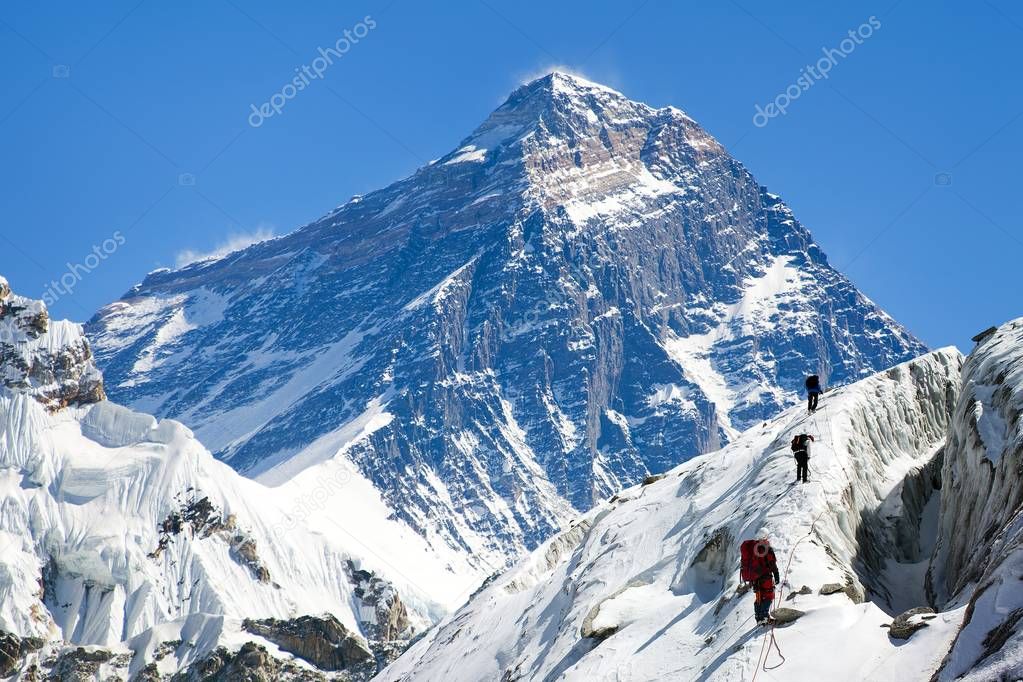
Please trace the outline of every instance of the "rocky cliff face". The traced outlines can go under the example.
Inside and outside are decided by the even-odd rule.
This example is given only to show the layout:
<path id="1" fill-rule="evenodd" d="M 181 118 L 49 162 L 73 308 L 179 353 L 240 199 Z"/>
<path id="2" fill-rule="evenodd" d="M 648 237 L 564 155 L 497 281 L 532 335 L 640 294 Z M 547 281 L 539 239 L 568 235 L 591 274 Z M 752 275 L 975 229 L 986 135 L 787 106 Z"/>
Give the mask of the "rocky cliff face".
<path id="1" fill-rule="evenodd" d="M 43 302 L 13 294 L 5 278 L 0 277 L 0 381 L 4 386 L 27 393 L 51 410 L 74 404 L 85 404 L 98 402 L 104 398 L 102 377 L 92 361 L 91 350 L 78 325 L 65 321 L 51 322 Z"/>
<path id="2" fill-rule="evenodd" d="M 1023 553 L 1023 340 L 1023 318 L 1005 324 L 978 345 L 964 364 L 962 392 L 955 408 L 944 455 L 939 539 L 928 574 L 928 585 L 933 601 L 942 606 L 966 605 L 961 630 L 937 680 L 967 679 L 972 680 L 1016 679 L 1023 675 Z"/>
<path id="3" fill-rule="evenodd" d="M 834 269 L 779 197 L 769 193 L 699 125 L 676 108 L 654 109 L 594 83 L 555 73 L 517 89 L 459 148 L 390 187 L 353 200 L 286 237 L 264 242 L 224 258 L 151 274 L 121 300 L 101 310 L 87 327 L 114 399 L 189 424 L 220 458 L 247 475 L 276 484 L 328 459 L 344 459 L 374 485 L 395 516 L 444 550 L 460 552 L 481 571 L 534 546 L 609 493 L 723 444 L 739 431 L 796 401 L 806 371 L 817 372 L 830 384 L 850 381 L 919 354 L 924 348 Z"/>

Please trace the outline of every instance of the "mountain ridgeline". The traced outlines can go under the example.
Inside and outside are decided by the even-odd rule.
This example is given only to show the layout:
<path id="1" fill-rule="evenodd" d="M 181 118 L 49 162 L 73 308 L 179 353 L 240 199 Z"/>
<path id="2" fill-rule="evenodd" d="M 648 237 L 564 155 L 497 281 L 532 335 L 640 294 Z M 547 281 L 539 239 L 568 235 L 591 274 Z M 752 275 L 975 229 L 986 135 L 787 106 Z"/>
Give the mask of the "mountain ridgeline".
<path id="1" fill-rule="evenodd" d="M 694 121 L 675 107 L 656 109 L 574 76 L 554 72 L 521 87 L 455 150 L 384 189 L 356 198 L 295 232 L 217 259 L 152 273 L 120 300 L 100 310 L 86 328 L 113 400 L 186 423 L 218 457 L 244 474 L 275 485 L 324 462 L 342 457 L 376 488 L 395 516 L 438 546 L 464 553 L 479 570 L 492 568 L 545 540 L 597 501 L 619 489 L 728 443 L 737 433 L 792 404 L 809 370 L 831 385 L 858 379 L 921 354 L 926 348 L 834 270 L 793 213 Z"/>

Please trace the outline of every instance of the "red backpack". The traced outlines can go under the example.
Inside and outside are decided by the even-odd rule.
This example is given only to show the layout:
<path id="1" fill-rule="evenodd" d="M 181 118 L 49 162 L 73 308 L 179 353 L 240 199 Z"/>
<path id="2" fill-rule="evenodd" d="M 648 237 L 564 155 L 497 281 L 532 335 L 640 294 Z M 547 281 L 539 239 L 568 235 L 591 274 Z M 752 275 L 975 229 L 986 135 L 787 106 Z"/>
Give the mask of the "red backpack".
<path id="1" fill-rule="evenodd" d="M 745 582 L 753 582 L 769 572 L 767 561 L 769 547 L 758 540 L 745 540 L 740 547 L 741 558 L 740 571 L 740 579 Z"/>

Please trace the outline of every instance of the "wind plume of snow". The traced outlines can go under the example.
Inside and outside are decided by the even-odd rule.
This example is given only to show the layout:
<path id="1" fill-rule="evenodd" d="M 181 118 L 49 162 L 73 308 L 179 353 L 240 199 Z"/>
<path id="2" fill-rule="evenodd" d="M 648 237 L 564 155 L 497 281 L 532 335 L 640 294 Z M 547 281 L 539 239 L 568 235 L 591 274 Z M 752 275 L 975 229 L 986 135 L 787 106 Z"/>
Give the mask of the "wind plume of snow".
<path id="1" fill-rule="evenodd" d="M 262 225 L 249 232 L 233 233 L 217 246 L 207 251 L 188 249 L 179 252 L 175 257 L 176 266 L 180 268 L 193 263 L 220 259 L 231 253 L 244 249 L 254 244 L 272 239 L 276 236 L 272 227 Z"/>

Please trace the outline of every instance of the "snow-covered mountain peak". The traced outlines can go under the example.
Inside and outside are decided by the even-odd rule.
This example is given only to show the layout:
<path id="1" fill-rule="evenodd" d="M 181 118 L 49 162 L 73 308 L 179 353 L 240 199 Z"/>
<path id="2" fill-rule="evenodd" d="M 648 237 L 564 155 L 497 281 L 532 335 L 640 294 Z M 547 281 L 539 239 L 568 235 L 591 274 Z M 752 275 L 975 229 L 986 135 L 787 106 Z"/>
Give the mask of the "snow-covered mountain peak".
<path id="1" fill-rule="evenodd" d="M 628 108 L 636 110 L 654 111 L 650 106 L 631 100 L 620 92 L 573 74 L 559 71 L 554 71 L 521 86 L 511 93 L 505 103 L 496 111 L 508 114 L 517 113 L 524 119 L 532 119 L 536 121 L 544 115 L 563 113 L 573 110 L 580 112 L 588 109 L 597 111 L 615 108 Z"/>
<path id="2" fill-rule="evenodd" d="M 455 150 L 403 180 L 349 202 L 299 230 L 212 262 L 152 274 L 117 303 L 101 310 L 88 327 L 112 396 L 137 408 L 182 420 L 222 459 L 246 474 L 276 485 L 301 471 L 313 481 L 322 467 L 352 466 L 401 522 L 413 528 L 442 555 L 453 552 L 480 573 L 490 573 L 614 491 L 725 443 L 736 433 L 794 404 L 806 373 L 819 373 L 829 385 L 855 380 L 919 354 L 925 348 L 830 266 L 806 229 L 700 126 L 674 108 L 655 109 L 571 76 L 554 73 L 520 88 Z"/>
<path id="3" fill-rule="evenodd" d="M 567 73 L 555 71 L 520 87 L 469 137 L 464 140 L 456 151 L 444 159 L 465 158 L 466 151 L 475 151 L 480 159 L 484 150 L 508 145 L 516 155 L 525 157 L 527 169 L 538 165 L 550 172 L 551 150 L 567 144 L 573 148 L 586 146 L 588 139 L 602 144 L 627 163 L 635 153 L 623 146 L 615 150 L 616 134 L 625 130 L 643 128 L 650 130 L 665 126 L 681 125 L 686 136 L 692 137 L 696 144 L 722 152 L 721 147 L 681 111 L 672 107 L 657 109 L 630 99 L 618 91 Z M 606 170 L 591 163 L 584 163 L 585 149 L 579 148 L 570 163 L 579 171 L 597 177 L 606 174 Z M 535 182 L 545 178 L 543 174 L 532 173 L 530 178 Z"/>

